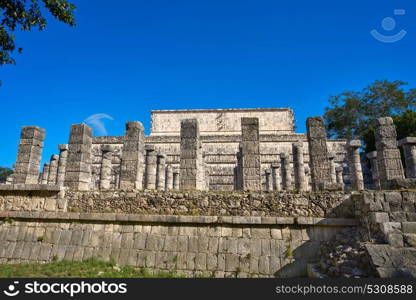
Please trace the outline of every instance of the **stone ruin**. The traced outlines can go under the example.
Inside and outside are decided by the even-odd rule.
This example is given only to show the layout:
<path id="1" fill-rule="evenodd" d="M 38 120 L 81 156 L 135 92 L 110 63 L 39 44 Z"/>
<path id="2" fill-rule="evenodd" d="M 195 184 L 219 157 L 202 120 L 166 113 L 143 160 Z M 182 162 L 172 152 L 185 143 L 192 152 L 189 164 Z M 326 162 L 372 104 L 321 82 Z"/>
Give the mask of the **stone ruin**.
<path id="1" fill-rule="evenodd" d="M 139 122 L 127 122 L 125 136 L 107 136 L 93 137 L 91 128 L 84 124 L 72 125 L 68 144 L 59 145 L 59 154 L 55 154 L 39 174 L 39 167 L 45 130 L 35 127 L 23 127 L 15 173 L 7 183 L 43 184 L 58 185 L 81 190 L 127 189 L 149 189 L 164 190 L 168 189 L 230 191 L 235 190 L 274 191 L 342 190 L 341 183 L 336 181 L 335 168 L 339 167 L 348 171 L 348 152 L 347 141 L 337 139 L 327 140 L 323 122 L 320 118 L 308 118 L 308 135 L 295 133 L 293 113 L 290 109 L 221 109 L 213 110 L 152 111 L 152 126 L 150 135 L 145 135 L 143 125 Z M 331 158 L 328 157 L 328 148 L 335 155 Z"/>
<path id="2" fill-rule="evenodd" d="M 376 150 L 366 154 L 371 167 L 372 185 L 364 182 L 360 140 L 328 139 L 322 117 L 307 118 L 307 134 L 295 133 L 293 112 L 289 109 L 222 109 L 204 110 L 152 111 L 151 133 L 147 136 L 143 125 L 137 121 L 127 122 L 124 136 L 94 136 L 91 128 L 85 124 L 71 125 L 68 144 L 61 144 L 40 172 L 40 166 L 45 130 L 35 126 L 26 126 L 22 129 L 14 172 L 0 188 L 0 263 L 45 262 L 56 259 L 79 260 L 97 257 L 105 260 L 113 259 L 121 264 L 165 270 L 177 270 L 184 274 L 223 277 L 291 277 L 295 276 L 326 277 L 416 277 L 416 192 L 412 189 L 416 188 L 416 136 L 397 141 L 395 126 L 391 118 L 376 119 Z M 399 146 L 403 151 L 405 164 L 403 168 Z"/>

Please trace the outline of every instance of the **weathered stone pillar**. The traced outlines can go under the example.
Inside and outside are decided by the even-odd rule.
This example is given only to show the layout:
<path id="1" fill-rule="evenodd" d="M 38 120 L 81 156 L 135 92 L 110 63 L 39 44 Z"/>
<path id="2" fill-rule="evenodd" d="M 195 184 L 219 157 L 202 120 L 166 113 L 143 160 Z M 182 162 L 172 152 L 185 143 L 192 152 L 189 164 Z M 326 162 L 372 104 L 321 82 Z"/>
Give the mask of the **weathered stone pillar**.
<path id="1" fill-rule="evenodd" d="M 6 184 L 13 184 L 13 175 L 9 175 L 6 179 Z"/>
<path id="2" fill-rule="evenodd" d="M 92 181 L 91 174 L 92 154 L 91 156 L 92 148 L 92 129 L 85 124 L 76 124 L 71 126 L 71 128 L 68 146 L 68 159 L 65 172 L 65 178 L 64 185 L 70 188 L 80 190 L 89 190 Z"/>
<path id="3" fill-rule="evenodd" d="M 293 149 L 294 171 L 295 169 L 295 181 L 296 189 L 299 191 L 303 191 L 307 190 L 307 188 L 305 176 L 304 155 L 303 144 L 302 142 L 297 142 L 292 145 Z"/>
<path id="4" fill-rule="evenodd" d="M 156 185 L 157 165 L 157 153 L 154 146 L 152 145 L 146 145 L 145 148 L 146 153 L 145 174 L 145 188 L 148 189 L 152 189 L 152 190 L 156 189 Z"/>
<path id="5" fill-rule="evenodd" d="M 185 190 L 206 190 L 205 174 L 202 149 L 202 146 L 200 141 L 199 126 L 197 119 L 186 119 L 181 121 L 181 134 L 180 157 L 180 189 Z"/>
<path id="6" fill-rule="evenodd" d="M 166 155 L 161 153 L 160 153 L 158 154 L 157 155 L 157 175 L 156 182 L 157 190 L 165 190 L 166 180 Z"/>
<path id="7" fill-rule="evenodd" d="M 114 149 L 111 145 L 104 145 L 101 147 L 102 155 L 100 174 L 100 177 L 99 188 L 103 190 L 108 189 L 110 189 L 112 178 L 112 161 Z"/>
<path id="8" fill-rule="evenodd" d="M 306 191 L 309 191 L 310 189 L 310 179 L 309 181 L 310 173 L 310 169 L 308 165 L 305 165 L 305 179 Z"/>
<path id="9" fill-rule="evenodd" d="M 343 172 L 343 168 L 344 167 L 340 166 L 336 168 L 336 179 L 337 183 L 341 185 L 342 187 L 342 189 L 344 189 L 344 185 Z"/>
<path id="10" fill-rule="evenodd" d="M 273 186 L 273 190 L 278 191 L 282 190 L 281 189 L 281 184 L 280 167 L 280 162 L 275 162 L 277 163 L 272 163 L 271 168 L 272 166 L 272 176 Z"/>
<path id="11" fill-rule="evenodd" d="M 330 166 L 331 182 L 335 183 L 337 182 L 336 177 L 336 167 L 335 163 L 336 153 L 332 152 L 331 151 L 328 155 Z"/>
<path id="12" fill-rule="evenodd" d="M 173 188 L 173 170 L 171 166 L 169 165 L 167 165 L 166 168 L 165 185 L 165 190 L 172 190 Z"/>
<path id="13" fill-rule="evenodd" d="M 58 147 L 60 151 L 58 164 L 56 184 L 59 186 L 63 186 L 64 184 L 66 167 L 68 156 L 68 145 L 66 144 L 60 144 Z"/>
<path id="14" fill-rule="evenodd" d="M 240 173 L 238 177 L 241 182 L 237 185 L 244 190 L 261 191 L 261 161 L 260 156 L 259 133 L 259 122 L 258 118 L 241 118 L 242 140 L 240 147 L 240 153 L 238 157 L 240 158 L 239 167 L 238 171 Z"/>
<path id="15" fill-rule="evenodd" d="M 115 189 L 119 189 L 120 185 L 120 175 L 119 173 L 115 173 Z"/>
<path id="16" fill-rule="evenodd" d="M 358 140 L 350 140 L 348 143 L 348 161 L 350 172 L 351 182 L 351 186 L 352 190 L 361 191 L 359 190 L 364 190 L 364 182 L 359 150 L 362 146 L 360 141 Z"/>
<path id="17" fill-rule="evenodd" d="M 180 173 L 178 169 L 174 168 L 173 171 L 173 190 L 179 190 L 180 185 L 179 182 Z"/>
<path id="18" fill-rule="evenodd" d="M 126 122 L 126 127 L 123 145 L 120 172 L 120 181 L 119 185 L 121 189 L 127 190 L 132 189 L 143 189 L 144 156 L 144 127 L 140 122 L 136 121 Z"/>
<path id="19" fill-rule="evenodd" d="M 45 136 L 45 130 L 41 128 L 34 126 L 26 126 L 22 128 L 15 167 L 13 183 L 16 184 L 37 184 L 38 180 L 41 157 L 42 152 L 44 143 L 43 143 Z"/>
<path id="20" fill-rule="evenodd" d="M 266 169 L 265 171 L 266 181 L 266 191 L 273 191 L 273 185 L 271 171 L 270 169 Z"/>
<path id="21" fill-rule="evenodd" d="M 331 170 L 328 153 L 326 131 L 322 117 L 311 117 L 307 119 L 307 133 L 309 150 L 312 184 L 312 188 L 314 191 L 325 190 L 338 190 L 342 188 L 336 183 L 332 183 Z"/>
<path id="22" fill-rule="evenodd" d="M 406 172 L 406 177 L 409 178 L 416 178 L 416 137 L 407 137 L 399 141 L 399 146 L 403 147 L 403 152 L 405 160 Z"/>
<path id="23" fill-rule="evenodd" d="M 280 153 L 280 156 L 282 168 L 282 176 L 283 190 L 289 191 L 293 189 L 292 182 L 292 178 L 290 162 L 290 157 L 288 154 L 284 153 Z"/>
<path id="24" fill-rule="evenodd" d="M 47 183 L 50 185 L 54 185 L 56 184 L 57 174 L 58 164 L 59 156 L 55 154 L 53 156 L 52 154 L 50 161 L 48 178 Z"/>
<path id="25" fill-rule="evenodd" d="M 399 150 L 397 146 L 397 137 L 395 125 L 391 117 L 385 117 L 383 118 L 377 118 L 376 123 L 375 138 L 377 153 L 377 163 L 378 167 L 380 184 L 382 189 L 388 189 L 392 188 L 390 180 L 404 179 L 404 173 Z"/>
<path id="26" fill-rule="evenodd" d="M 372 178 L 374 186 L 375 189 L 378 190 L 380 189 L 380 184 L 378 168 L 377 159 L 377 151 L 372 151 L 367 154 L 367 158 L 368 158 L 370 162 Z"/>
<path id="27" fill-rule="evenodd" d="M 49 163 L 45 163 L 43 167 L 42 176 L 41 184 L 48 184 L 49 171 L 50 165 Z"/>

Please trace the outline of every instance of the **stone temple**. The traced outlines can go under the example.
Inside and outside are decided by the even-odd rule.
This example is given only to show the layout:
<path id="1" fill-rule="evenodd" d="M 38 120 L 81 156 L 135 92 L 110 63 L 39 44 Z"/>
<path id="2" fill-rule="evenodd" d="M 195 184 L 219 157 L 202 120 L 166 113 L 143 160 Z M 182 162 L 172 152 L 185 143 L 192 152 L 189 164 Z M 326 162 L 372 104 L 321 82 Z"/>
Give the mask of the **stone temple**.
<path id="1" fill-rule="evenodd" d="M 116 189 L 124 186 L 121 173 L 124 149 L 138 142 L 141 146 L 137 151 L 142 153 L 133 159 L 133 164 L 139 162 L 137 179 L 143 182 L 133 186 L 139 188 L 154 189 L 177 188 L 183 183 L 185 189 L 193 187 L 180 180 L 181 170 L 186 173 L 181 165 L 181 148 L 191 146 L 191 155 L 195 154 L 195 161 L 185 161 L 190 164 L 199 163 L 200 172 L 196 189 L 207 190 L 228 191 L 242 189 L 239 185 L 239 175 L 243 171 L 238 168 L 238 159 L 245 131 L 251 129 L 245 129 L 242 119 L 255 119 L 259 121 L 254 126 L 258 133 L 253 143 L 257 143 L 260 151 L 254 155 L 260 160 L 256 171 L 261 184 L 254 190 L 292 190 L 297 189 L 310 190 L 312 186 L 311 173 L 308 166 L 310 161 L 307 134 L 295 133 L 295 123 L 293 111 L 288 108 L 271 108 L 269 109 L 214 109 L 192 110 L 157 110 L 151 112 L 151 128 L 150 135 L 144 135 L 143 124 L 128 122 L 125 136 L 102 136 L 94 137 L 86 125 L 74 125 L 85 127 L 71 131 L 71 137 L 79 136 L 82 142 L 89 141 L 84 145 L 85 155 L 91 153 L 91 160 L 84 161 L 90 168 L 84 170 L 92 176 L 81 184 L 84 189 Z M 347 177 L 347 140 L 332 139 L 327 141 L 328 152 L 332 154 L 331 161 L 333 168 L 343 168 Z M 189 138 L 195 141 L 195 145 L 180 145 L 186 132 L 181 131 L 186 120 L 194 120 L 195 130 Z M 55 176 L 58 161 L 55 156 L 43 171 L 44 182 L 55 183 L 51 176 L 44 176 L 52 170 Z M 299 184 L 298 165 L 294 151 L 296 143 L 300 152 L 298 156 L 302 158 L 302 184 Z M 130 132 L 136 130 L 138 135 L 132 141 L 128 141 Z M 60 145 L 61 156 L 66 154 L 68 146 Z M 75 137 L 69 146 L 81 145 Z M 106 184 L 100 184 L 100 180 L 105 180 Z M 41 175 L 38 182 L 42 183 Z M 48 182 L 47 177 L 51 177 Z"/>
<path id="2" fill-rule="evenodd" d="M 311 117 L 306 120 L 307 133 L 296 133 L 293 110 L 287 108 L 256 109 L 157 110 L 151 112 L 150 134 L 146 136 L 143 124 L 137 121 L 126 121 L 124 136 L 94 136 L 91 128 L 85 124 L 70 125 L 68 144 L 57 145 L 57 151 L 40 170 L 46 130 L 35 126 L 24 126 L 21 132 L 14 172 L 0 188 L 0 264 L 30 262 L 42 263 L 59 260 L 85 260 L 93 257 L 135 267 L 174 271 L 192 276 L 198 275 L 220 277 L 416 277 L 416 137 L 407 137 L 398 141 L 392 117 L 374 119 L 376 151 L 364 154 L 360 150 L 362 145 L 360 140 L 328 139 L 322 117 Z"/>

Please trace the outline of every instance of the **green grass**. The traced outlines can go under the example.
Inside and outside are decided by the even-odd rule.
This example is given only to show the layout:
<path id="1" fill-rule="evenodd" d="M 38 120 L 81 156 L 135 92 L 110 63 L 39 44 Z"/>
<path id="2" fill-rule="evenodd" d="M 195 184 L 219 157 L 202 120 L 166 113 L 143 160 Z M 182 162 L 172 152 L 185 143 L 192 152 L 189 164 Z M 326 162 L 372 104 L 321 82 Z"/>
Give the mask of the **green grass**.
<path id="1" fill-rule="evenodd" d="M 176 278 L 185 277 L 173 272 L 164 272 L 160 271 L 153 272 L 147 269 L 138 269 L 127 266 L 120 267 L 113 262 L 106 262 L 95 259 L 90 259 L 82 262 L 72 262 L 66 261 L 54 262 L 43 264 L 32 263 L 28 264 L 4 264 L 0 265 L 0 278 L 35 278 L 33 277 L 44 278 L 52 277 L 55 278 Z"/>

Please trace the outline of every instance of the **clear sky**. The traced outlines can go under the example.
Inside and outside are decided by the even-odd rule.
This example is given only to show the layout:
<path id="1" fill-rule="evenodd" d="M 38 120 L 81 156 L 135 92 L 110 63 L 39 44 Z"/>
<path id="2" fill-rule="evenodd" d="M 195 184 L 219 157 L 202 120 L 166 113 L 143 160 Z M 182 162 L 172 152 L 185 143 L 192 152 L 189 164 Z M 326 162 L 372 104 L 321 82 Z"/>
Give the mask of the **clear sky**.
<path id="1" fill-rule="evenodd" d="M 110 115 L 114 120 L 103 120 L 109 135 L 123 135 L 125 121 L 140 120 L 149 131 L 151 109 L 234 108 L 289 107 L 294 110 L 299 132 L 305 132 L 305 121 L 308 116 L 322 115 L 329 96 L 347 90 L 358 90 L 377 79 L 399 79 L 409 82 L 409 86 L 416 87 L 416 2 L 396 0 L 302 1 L 250 0 L 163 0 L 144 1 L 73 0 L 77 7 L 77 27 L 69 27 L 51 19 L 45 31 L 17 33 L 17 43 L 25 49 L 22 55 L 16 55 L 17 65 L 0 68 L 1 129 L 0 166 L 11 166 L 15 161 L 20 128 L 24 125 L 36 125 L 47 129 L 43 161 L 58 152 L 56 144 L 67 143 L 70 125 L 80 123 L 93 114 L 102 113 Z M 374 38 L 369 32 L 374 29 L 388 38 L 404 30 L 408 33 L 395 43 L 385 43 Z"/>

